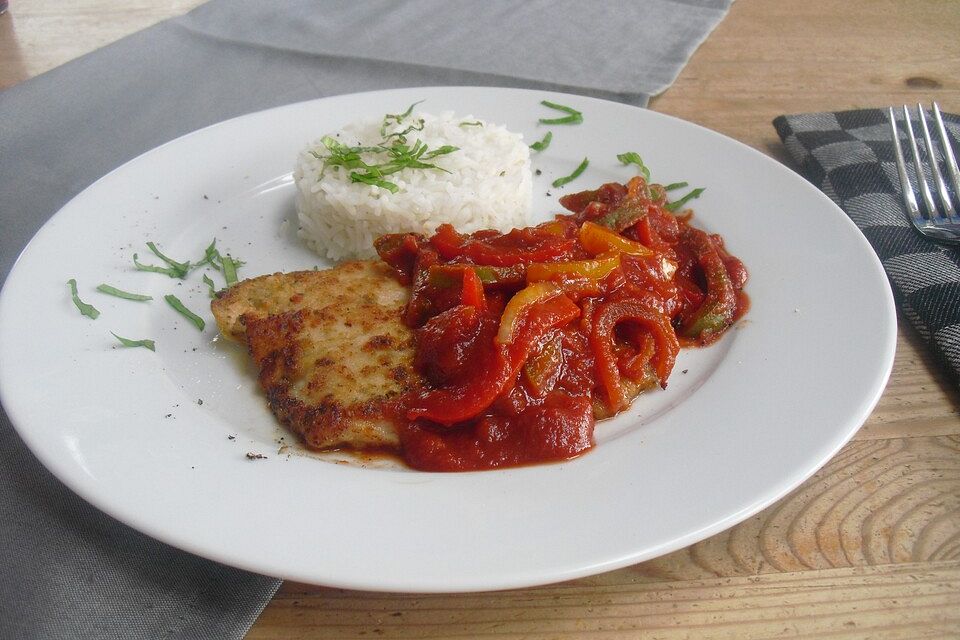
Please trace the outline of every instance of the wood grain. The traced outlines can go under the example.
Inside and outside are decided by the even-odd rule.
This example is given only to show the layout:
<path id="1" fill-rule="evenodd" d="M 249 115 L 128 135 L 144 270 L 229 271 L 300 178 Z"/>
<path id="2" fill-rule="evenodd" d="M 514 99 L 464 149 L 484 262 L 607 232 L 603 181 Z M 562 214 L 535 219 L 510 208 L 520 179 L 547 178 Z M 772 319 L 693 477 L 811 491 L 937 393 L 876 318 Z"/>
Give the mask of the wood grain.
<path id="1" fill-rule="evenodd" d="M 883 566 L 806 571 L 747 577 L 712 578 L 649 583 L 622 572 L 562 585 L 502 593 L 437 596 L 366 594 L 336 590 L 298 592 L 289 589 L 277 596 L 247 637 L 252 640 L 316 638 L 522 638 L 526 640 L 565 638 L 723 639 L 740 640 L 777 637 L 806 637 L 847 639 L 880 638 L 945 638 L 960 634 L 960 560 Z"/>
<path id="2" fill-rule="evenodd" d="M 960 393 L 912 331 L 901 327 L 891 381 L 876 408 L 856 437 L 818 473 L 781 501 L 726 532 L 656 560 L 601 575 L 553 586 L 497 593 L 429 596 L 365 593 L 286 583 L 248 634 L 250 638 L 770 638 L 960 638 Z M 736 0 L 727 17 L 699 49 L 671 88 L 653 100 L 650 107 L 718 130 L 780 160 L 789 162 L 769 122 L 779 114 L 901 104 L 937 99 L 947 111 L 960 112 L 960 2 L 929 0 Z M 13 0 L 10 14 L 0 17 L 0 88 L 10 86 L 155 22 L 187 11 L 201 0 L 154 2 L 143 0 Z"/>

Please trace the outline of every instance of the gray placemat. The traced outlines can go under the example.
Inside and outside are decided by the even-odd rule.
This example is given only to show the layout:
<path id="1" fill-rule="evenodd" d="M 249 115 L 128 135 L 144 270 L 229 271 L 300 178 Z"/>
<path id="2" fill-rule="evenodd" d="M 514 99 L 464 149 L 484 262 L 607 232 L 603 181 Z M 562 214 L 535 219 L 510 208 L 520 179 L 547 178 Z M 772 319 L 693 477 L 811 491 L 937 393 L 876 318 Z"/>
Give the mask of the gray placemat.
<path id="1" fill-rule="evenodd" d="M 640 105 L 672 83 L 691 54 L 725 15 L 732 0 L 649 0 L 643 3 L 548 1 L 474 3 L 464 0 L 265 2 L 261 0 L 213 0 L 181 18 L 167 21 L 0 93 L 0 280 L 4 280 L 19 252 L 42 224 L 71 198 L 95 180 L 135 156 L 177 136 L 230 117 L 296 101 L 360 91 L 410 86 L 447 85 L 512 86 L 579 93 Z M 233 569 L 178 551 L 136 532 L 82 502 L 39 465 L 14 432 L 5 413 L 0 413 L 0 614 L 1 638 L 241 638 L 280 584 L 278 580 Z"/>

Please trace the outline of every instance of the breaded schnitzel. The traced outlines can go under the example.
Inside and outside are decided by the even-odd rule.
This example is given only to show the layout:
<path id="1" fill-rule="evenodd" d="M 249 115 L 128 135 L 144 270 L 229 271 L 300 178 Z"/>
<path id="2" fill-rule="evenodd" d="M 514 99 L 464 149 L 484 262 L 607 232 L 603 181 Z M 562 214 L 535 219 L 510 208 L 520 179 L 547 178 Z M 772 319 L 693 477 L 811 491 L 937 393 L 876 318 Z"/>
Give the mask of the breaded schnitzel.
<path id="1" fill-rule="evenodd" d="M 223 336 L 246 343 L 259 372 L 259 381 L 276 416 L 312 448 L 325 449 L 340 447 L 398 449 L 399 443 L 396 429 L 386 413 L 388 402 L 421 381 L 414 369 L 414 333 L 401 321 L 410 292 L 390 275 L 390 268 L 379 261 L 347 262 L 333 269 L 268 275 L 240 282 L 218 295 L 211 307 Z"/>

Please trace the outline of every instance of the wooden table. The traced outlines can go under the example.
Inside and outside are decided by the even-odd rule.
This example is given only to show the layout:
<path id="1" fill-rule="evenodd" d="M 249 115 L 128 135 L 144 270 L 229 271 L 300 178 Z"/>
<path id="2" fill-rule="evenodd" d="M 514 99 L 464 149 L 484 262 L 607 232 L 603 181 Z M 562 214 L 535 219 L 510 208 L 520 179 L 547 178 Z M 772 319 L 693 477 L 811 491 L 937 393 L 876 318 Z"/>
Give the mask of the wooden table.
<path id="1" fill-rule="evenodd" d="M 573 637 L 648 638 L 756 638 L 760 637 L 903 638 L 960 636 L 960 396 L 909 329 L 901 328 L 892 378 L 879 404 L 855 438 L 815 476 L 784 500 L 726 532 L 665 557 L 603 575 L 547 587 L 488 594 L 422 596 L 364 593 L 286 583 L 250 631 L 248 638 L 550 638 Z M 944 1 L 855 0 L 738 0 L 724 21 L 695 54 L 674 85 L 651 103 L 650 108 L 708 126 L 786 162 L 786 156 L 769 122 L 780 114 L 938 100 L 945 110 L 960 113 L 960 3 Z M 190 10 L 200 0 L 13 0 L 9 14 L 0 17 L 0 87 L 10 86 L 155 22 Z"/>

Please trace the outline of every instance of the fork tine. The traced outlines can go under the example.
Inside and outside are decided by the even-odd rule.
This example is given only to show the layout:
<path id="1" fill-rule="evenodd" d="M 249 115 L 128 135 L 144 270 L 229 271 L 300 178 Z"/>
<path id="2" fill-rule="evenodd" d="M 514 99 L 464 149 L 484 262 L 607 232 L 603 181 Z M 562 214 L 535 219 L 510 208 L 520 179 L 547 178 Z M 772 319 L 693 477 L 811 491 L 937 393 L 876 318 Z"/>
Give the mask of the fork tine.
<path id="1" fill-rule="evenodd" d="M 934 117 L 940 140 L 942 144 L 946 168 L 948 174 L 951 180 L 956 198 L 960 201 L 960 170 L 946 131 L 938 104 L 934 101 L 933 106 Z"/>
<path id="2" fill-rule="evenodd" d="M 893 108 L 889 107 L 888 112 L 895 152 L 897 169 L 900 182 L 902 195 L 909 218 L 911 222 L 920 217 L 919 206 L 910 183 L 903 154 L 899 133 Z"/>
<path id="3" fill-rule="evenodd" d="M 915 136 L 907 106 L 903 105 L 903 112 L 915 169 L 919 190 L 925 205 L 928 219 L 934 218 L 935 205 L 924 175 Z"/>
<path id="4" fill-rule="evenodd" d="M 943 206 L 943 216 L 948 219 L 952 219 L 955 214 L 954 208 L 951 201 L 950 195 L 945 184 L 937 161 L 924 110 L 921 104 L 918 103 L 917 108 L 931 172 L 936 190 Z M 931 212 L 931 219 L 933 216 L 933 212 Z"/>

